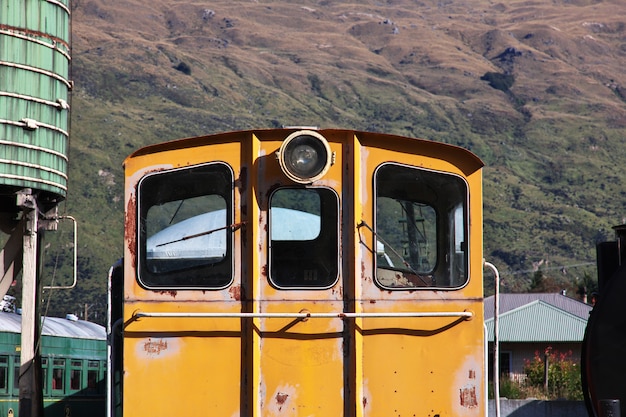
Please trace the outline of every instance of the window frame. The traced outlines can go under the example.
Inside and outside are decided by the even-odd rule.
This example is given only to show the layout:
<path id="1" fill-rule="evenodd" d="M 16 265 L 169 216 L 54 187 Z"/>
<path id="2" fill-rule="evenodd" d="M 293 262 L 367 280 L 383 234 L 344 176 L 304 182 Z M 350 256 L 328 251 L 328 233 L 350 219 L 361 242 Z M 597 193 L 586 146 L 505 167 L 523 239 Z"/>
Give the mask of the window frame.
<path id="1" fill-rule="evenodd" d="M 268 208 L 268 228 L 266 233 L 267 245 L 267 254 L 268 270 L 267 279 L 270 285 L 277 289 L 289 291 L 292 290 L 308 290 L 317 291 L 330 289 L 336 285 L 341 276 L 341 238 L 340 234 L 341 214 L 341 202 L 339 194 L 333 188 L 322 186 L 309 186 L 305 187 L 289 186 L 283 186 L 273 190 L 269 197 L 267 206 Z M 313 285 L 287 285 L 283 282 L 277 282 L 273 276 L 273 242 L 271 238 L 272 228 L 271 214 L 272 206 L 272 200 L 276 192 L 281 190 L 327 190 L 334 198 L 334 207 L 336 215 L 336 222 L 332 230 L 334 230 L 336 246 L 336 254 L 335 259 L 336 265 L 336 275 L 333 280 L 326 284 L 317 286 Z M 323 212 L 320 216 L 320 233 L 315 239 L 309 240 L 303 240 L 298 242 L 314 242 L 322 236 L 324 230 L 330 230 L 330 225 L 325 229 L 324 216 Z"/>
<path id="2" fill-rule="evenodd" d="M 84 360 L 79 358 L 69 358 L 68 381 L 69 393 L 75 393 L 80 392 L 84 387 L 83 377 L 84 373 Z M 78 385 L 77 389 L 74 384 L 77 380 Z"/>
<path id="3" fill-rule="evenodd" d="M 50 392 L 52 396 L 64 396 L 66 392 L 66 387 L 69 384 L 67 380 L 68 375 L 67 368 L 67 362 L 68 358 L 62 357 L 51 357 L 50 370 L 51 378 L 50 383 Z M 55 376 L 55 370 L 61 370 L 62 379 L 60 388 L 54 386 Z"/>
<path id="4" fill-rule="evenodd" d="M 392 291 L 459 291 L 468 285 L 470 281 L 470 228 L 470 188 L 466 178 L 458 174 L 450 172 L 437 170 L 395 162 L 388 161 L 382 163 L 375 168 L 372 177 L 373 197 L 373 222 L 374 246 L 378 241 L 378 229 L 377 208 L 379 195 L 378 184 L 379 173 L 382 168 L 390 166 L 405 168 L 427 173 L 455 178 L 462 182 L 464 189 L 464 195 L 459 200 L 463 206 L 463 223 L 465 254 L 464 258 L 465 266 L 465 280 L 458 286 L 427 285 L 421 286 L 391 286 L 383 284 L 379 278 L 377 248 L 373 251 L 374 281 L 377 286 L 385 290 Z M 446 262 L 449 266 L 450 262 L 445 260 L 446 255 L 454 254 L 453 247 L 456 243 L 455 235 L 445 228 L 441 227 L 442 223 L 449 221 L 449 215 L 455 216 L 454 211 L 446 212 L 441 212 L 440 208 L 430 205 L 435 209 L 436 223 L 436 230 L 437 264 L 432 268 L 433 276 L 438 269 L 441 262 Z M 439 253 L 442 245 L 446 248 L 444 253 Z M 451 235 L 447 240 L 445 236 L 446 232 Z"/>
<path id="5" fill-rule="evenodd" d="M 10 365 L 10 360 L 11 356 L 7 354 L 2 354 L 0 357 L 0 368 L 4 370 L 4 388 L 0 388 L 0 395 L 10 395 L 11 388 L 10 387 L 10 379 L 9 370 L 13 368 Z"/>
<path id="6" fill-rule="evenodd" d="M 144 176 L 139 180 L 136 190 L 137 201 L 136 218 L 137 228 L 136 232 L 137 246 L 137 260 L 136 279 L 140 286 L 146 289 L 155 291 L 172 290 L 222 290 L 232 285 L 235 276 L 234 259 L 234 245 L 233 232 L 232 228 L 226 228 L 226 253 L 223 259 L 217 263 L 227 265 L 229 280 L 216 286 L 209 283 L 210 279 L 206 276 L 194 283 L 186 284 L 177 283 L 177 277 L 185 275 L 185 271 L 194 270 L 196 278 L 203 273 L 197 271 L 205 271 L 204 275 L 208 275 L 208 269 L 212 265 L 204 265 L 171 271 L 160 274 L 165 284 L 157 285 L 154 281 L 158 274 L 147 271 L 147 250 L 146 245 L 148 238 L 144 232 L 146 220 L 145 216 L 150 208 L 156 206 L 145 203 L 142 188 L 146 182 L 163 175 L 165 182 L 168 175 L 182 175 L 186 172 L 207 169 L 214 167 L 220 167 L 229 177 L 230 185 L 223 190 L 223 194 L 213 193 L 201 194 L 197 196 L 205 196 L 218 195 L 224 198 L 226 205 L 226 226 L 232 225 L 234 221 L 234 191 L 235 181 L 234 172 L 231 166 L 224 161 L 212 162 L 153 172 Z"/>

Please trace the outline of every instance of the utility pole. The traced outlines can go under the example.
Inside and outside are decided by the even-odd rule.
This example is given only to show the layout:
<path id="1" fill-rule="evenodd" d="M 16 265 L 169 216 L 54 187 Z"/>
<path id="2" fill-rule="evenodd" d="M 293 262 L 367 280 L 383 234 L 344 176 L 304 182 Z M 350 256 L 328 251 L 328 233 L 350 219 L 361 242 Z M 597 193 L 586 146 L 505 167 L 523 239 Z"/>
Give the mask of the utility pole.
<path id="1" fill-rule="evenodd" d="M 21 358 L 19 376 L 19 415 L 23 417 L 43 416 L 43 402 L 41 382 L 41 361 L 38 340 L 41 322 L 39 305 L 40 293 L 38 274 L 39 246 L 39 212 L 36 198 L 28 189 L 18 192 L 17 197 L 17 205 L 22 208 L 23 214 L 26 220 L 23 231 L 22 307 Z"/>

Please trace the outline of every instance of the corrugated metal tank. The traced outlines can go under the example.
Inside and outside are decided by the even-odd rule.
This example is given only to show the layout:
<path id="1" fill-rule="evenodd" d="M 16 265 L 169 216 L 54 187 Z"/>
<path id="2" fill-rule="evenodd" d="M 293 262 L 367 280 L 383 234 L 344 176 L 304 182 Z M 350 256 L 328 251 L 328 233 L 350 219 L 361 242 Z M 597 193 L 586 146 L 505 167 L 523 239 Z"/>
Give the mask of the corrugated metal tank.
<path id="1" fill-rule="evenodd" d="M 69 92 L 71 88 L 70 73 L 70 0 L 0 0 L 0 202 L 7 204 L 17 190 L 30 187 L 43 204 L 54 205 L 66 196 L 69 143 Z"/>

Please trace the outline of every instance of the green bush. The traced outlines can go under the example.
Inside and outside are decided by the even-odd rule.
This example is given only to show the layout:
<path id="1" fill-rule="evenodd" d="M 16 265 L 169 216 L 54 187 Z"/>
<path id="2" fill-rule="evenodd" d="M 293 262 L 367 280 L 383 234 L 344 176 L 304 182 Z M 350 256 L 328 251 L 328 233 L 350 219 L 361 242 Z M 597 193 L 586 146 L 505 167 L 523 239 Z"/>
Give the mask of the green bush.
<path id="1" fill-rule="evenodd" d="M 493 72 L 486 72 L 480 79 L 488 82 L 491 87 L 502 91 L 507 92 L 511 88 L 514 83 L 515 79 L 513 75 L 509 74 L 505 74 Z"/>
<path id="2" fill-rule="evenodd" d="M 524 399 L 527 397 L 523 387 L 520 383 L 509 378 L 505 376 L 505 377 L 500 378 L 499 385 L 500 398 L 517 399 Z"/>

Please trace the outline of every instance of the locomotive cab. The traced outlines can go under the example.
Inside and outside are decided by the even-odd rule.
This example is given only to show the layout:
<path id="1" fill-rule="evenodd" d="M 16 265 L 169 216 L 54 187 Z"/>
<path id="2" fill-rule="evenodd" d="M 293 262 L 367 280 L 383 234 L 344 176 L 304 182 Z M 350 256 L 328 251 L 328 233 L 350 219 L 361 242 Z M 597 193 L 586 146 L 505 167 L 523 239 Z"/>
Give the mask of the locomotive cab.
<path id="1" fill-rule="evenodd" d="M 205 414 L 233 416 L 373 416 L 390 415 L 486 416 L 486 389 L 482 278 L 482 161 L 466 150 L 445 144 L 390 135 L 347 130 L 273 129 L 218 134 L 181 140 L 142 148 L 126 159 L 126 221 L 123 283 L 111 286 L 121 304 L 119 325 L 111 330 L 115 381 L 109 409 L 112 416 Z"/>

